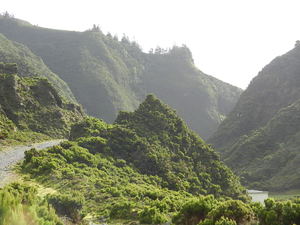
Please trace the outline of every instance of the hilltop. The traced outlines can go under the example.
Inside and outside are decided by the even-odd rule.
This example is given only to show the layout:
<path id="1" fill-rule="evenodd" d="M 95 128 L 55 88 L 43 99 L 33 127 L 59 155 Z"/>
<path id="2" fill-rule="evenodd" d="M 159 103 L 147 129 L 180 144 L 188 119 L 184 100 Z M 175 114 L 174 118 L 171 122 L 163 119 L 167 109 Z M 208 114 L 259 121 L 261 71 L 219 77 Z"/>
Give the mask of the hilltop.
<path id="1" fill-rule="evenodd" d="M 30 48 L 35 54 L 41 57 L 47 66 L 68 84 L 79 103 L 83 105 L 89 115 L 104 119 L 107 122 L 113 122 L 120 110 L 132 111 L 136 109 L 148 93 L 153 93 L 172 107 L 176 109 L 179 115 L 183 117 L 191 128 L 205 138 L 212 134 L 220 123 L 231 110 L 241 93 L 239 89 L 205 74 L 195 67 L 190 50 L 186 46 L 178 47 L 174 46 L 172 49 L 166 50 L 159 48 L 149 53 L 144 53 L 136 42 L 131 41 L 124 36 L 121 40 L 109 34 L 104 35 L 97 26 L 84 32 L 65 31 L 42 28 L 14 18 L 5 18 L 3 15 L 0 19 L 0 32 L 9 39 L 23 44 Z"/>
<path id="2" fill-rule="evenodd" d="M 201 194 L 213 194 L 217 197 L 231 197 L 238 199 L 247 200 L 245 190 L 240 184 L 237 178 L 220 160 L 217 154 L 200 138 L 187 128 L 186 124 L 181 120 L 171 108 L 152 95 L 149 95 L 143 103 L 133 112 L 121 112 L 112 126 L 98 119 L 89 117 L 74 125 L 71 130 L 71 141 L 65 142 L 60 145 L 41 152 L 33 150 L 27 152 L 22 168 L 24 173 L 29 174 L 35 179 L 65 194 L 81 199 L 83 212 L 93 215 L 97 218 L 120 219 L 132 221 L 138 220 L 142 223 L 156 224 L 168 221 L 173 214 L 177 211 L 184 201 Z"/>

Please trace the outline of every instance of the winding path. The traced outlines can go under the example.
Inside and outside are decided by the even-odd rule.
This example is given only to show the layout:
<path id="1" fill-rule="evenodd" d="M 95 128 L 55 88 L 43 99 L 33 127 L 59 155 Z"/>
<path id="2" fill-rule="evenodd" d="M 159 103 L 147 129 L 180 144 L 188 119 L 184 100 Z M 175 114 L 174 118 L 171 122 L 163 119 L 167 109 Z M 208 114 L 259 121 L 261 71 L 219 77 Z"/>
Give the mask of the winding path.
<path id="1" fill-rule="evenodd" d="M 17 164 L 18 162 L 24 158 L 24 152 L 31 149 L 31 148 L 35 148 L 38 150 L 44 149 L 53 146 L 57 145 L 61 142 L 65 140 L 53 140 L 35 144 L 30 145 L 20 146 L 10 147 L 2 151 L 0 151 L 0 187 L 1 187 L 6 184 L 15 176 L 16 176 L 13 171 L 13 166 Z"/>

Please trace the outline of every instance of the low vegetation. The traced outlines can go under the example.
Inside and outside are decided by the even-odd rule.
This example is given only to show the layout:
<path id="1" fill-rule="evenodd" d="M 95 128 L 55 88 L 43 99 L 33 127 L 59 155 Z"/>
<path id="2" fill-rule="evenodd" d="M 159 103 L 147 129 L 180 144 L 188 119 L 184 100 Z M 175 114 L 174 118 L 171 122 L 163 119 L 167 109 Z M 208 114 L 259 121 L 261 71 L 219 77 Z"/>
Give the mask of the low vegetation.
<path id="1" fill-rule="evenodd" d="M 54 208 L 49 205 L 46 200 L 41 198 L 37 197 L 37 190 L 33 187 L 23 184 L 18 183 L 14 183 L 0 189 L 0 225 L 64 225 L 56 214 Z"/>
<path id="2" fill-rule="evenodd" d="M 111 221 L 124 220 L 137 221 L 148 224 L 157 224 L 169 221 L 186 201 L 202 194 L 213 194 L 217 197 L 232 197 L 237 199 L 248 200 L 245 192 L 238 180 L 232 173 L 219 159 L 215 152 L 200 139 L 197 135 L 190 131 L 182 120 L 177 116 L 175 112 L 150 94 L 134 113 L 121 112 L 113 125 L 107 124 L 101 120 L 89 117 L 79 122 L 72 127 L 70 137 L 72 141 L 68 141 L 44 151 L 29 150 L 26 154 L 22 169 L 23 173 L 28 174 L 37 181 L 54 188 L 59 192 L 67 195 L 81 206 L 77 213 L 65 212 L 75 221 L 83 219 L 89 215 L 99 220 Z M 58 207 L 63 208 L 61 201 L 66 197 L 57 197 Z"/>

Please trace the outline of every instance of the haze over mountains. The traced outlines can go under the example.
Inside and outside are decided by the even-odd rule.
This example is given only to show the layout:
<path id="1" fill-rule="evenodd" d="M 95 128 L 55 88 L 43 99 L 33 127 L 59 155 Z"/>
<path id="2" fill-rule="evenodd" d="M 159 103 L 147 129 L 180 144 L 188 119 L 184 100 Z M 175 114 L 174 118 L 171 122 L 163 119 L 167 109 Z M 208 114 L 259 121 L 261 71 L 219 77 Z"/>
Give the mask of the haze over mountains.
<path id="1" fill-rule="evenodd" d="M 0 18 L 0 147 L 17 143 L 26 144 L 46 139 L 65 138 L 70 140 L 42 151 L 32 149 L 26 152 L 24 160 L 17 169 L 23 183 L 11 184 L 0 190 L 0 225 L 25 225 L 30 224 L 49 225 L 103 223 L 110 224 L 160 224 L 193 225 L 244 225 L 248 224 L 271 225 L 289 225 L 300 224 L 299 200 L 285 202 L 265 201 L 265 205 L 249 204 L 249 197 L 240 182 L 249 188 L 277 191 L 300 190 L 300 41 L 296 42 L 295 48 L 283 55 L 276 58 L 257 75 L 243 93 L 240 89 L 207 75 L 195 67 L 191 52 L 185 45 L 168 49 L 157 48 L 145 54 L 137 44 L 124 36 L 121 40 L 109 34 L 104 35 L 97 26 L 84 32 L 65 31 L 42 28 L 4 14 Z M 221 159 L 212 147 L 204 142 L 201 137 L 207 139 L 220 153 Z"/>
<path id="2" fill-rule="evenodd" d="M 205 139 L 214 132 L 219 124 L 231 110 L 241 93 L 240 89 L 209 76 L 197 69 L 194 65 L 190 50 L 186 47 L 174 47 L 169 50 L 156 49 L 154 53 L 143 53 L 135 42 L 131 42 L 125 37 L 120 41 L 108 34 L 104 35 L 97 27 L 85 32 L 75 32 L 54 30 L 33 26 L 26 22 L 17 19 L 0 17 L 0 33 L 4 34 L 8 39 L 22 43 L 29 47 L 36 55 L 40 56 L 48 67 L 67 83 L 79 103 L 83 105 L 89 115 L 100 117 L 111 123 L 115 118 L 119 110 L 133 111 L 148 93 L 153 93 L 172 107 L 176 109 L 179 115 L 185 119 L 190 127 L 201 135 Z"/>
<path id="3" fill-rule="evenodd" d="M 297 41 L 294 49 L 281 56 L 277 57 L 262 70 L 252 81 L 249 86 L 243 93 L 234 109 L 222 123 L 215 134 L 209 139 L 209 143 L 211 143 L 218 149 L 226 163 L 238 174 L 243 177 L 244 183 L 254 188 L 262 188 L 270 190 L 283 190 L 296 189 L 300 188 L 299 163 L 300 117 L 299 106 L 300 96 L 300 47 Z"/>

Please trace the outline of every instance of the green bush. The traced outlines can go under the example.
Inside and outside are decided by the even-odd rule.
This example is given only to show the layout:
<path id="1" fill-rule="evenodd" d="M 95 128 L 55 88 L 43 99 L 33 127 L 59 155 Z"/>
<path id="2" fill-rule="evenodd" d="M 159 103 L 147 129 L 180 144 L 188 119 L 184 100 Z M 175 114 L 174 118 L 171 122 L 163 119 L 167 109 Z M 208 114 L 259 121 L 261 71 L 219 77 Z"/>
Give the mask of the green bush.
<path id="1" fill-rule="evenodd" d="M 115 219 L 129 219 L 133 220 L 136 216 L 134 212 L 135 205 L 133 202 L 123 201 L 122 202 L 118 202 L 112 206 L 110 213 L 110 218 Z"/>
<path id="2" fill-rule="evenodd" d="M 206 218 L 209 212 L 214 208 L 217 203 L 217 202 L 211 194 L 210 196 L 202 197 L 197 198 L 190 201 L 183 205 L 177 215 L 173 217 L 173 223 L 180 225 L 187 224 L 191 225 L 195 225 Z"/>
<path id="3" fill-rule="evenodd" d="M 29 224 L 28 218 L 32 219 L 31 220 L 30 224 L 43 225 L 63 225 L 59 218 L 55 213 L 52 207 L 49 206 L 46 201 L 43 200 L 36 196 L 38 191 L 33 187 L 18 183 L 13 183 L 0 190 L 0 225 L 25 225 Z"/>
<path id="4" fill-rule="evenodd" d="M 75 195 L 77 196 L 73 196 L 66 194 L 60 194 L 56 195 L 52 195 L 48 196 L 48 202 L 55 208 L 56 212 L 60 215 L 69 217 L 75 223 L 79 222 L 81 221 L 83 217 L 82 210 L 84 203 L 83 196 L 82 198 L 80 194 Z"/>
<path id="5" fill-rule="evenodd" d="M 155 207 L 145 207 L 139 214 L 139 219 L 140 223 L 145 224 L 160 224 L 166 222 L 167 222 L 167 217 L 163 214 L 160 211 L 160 210 Z"/>

